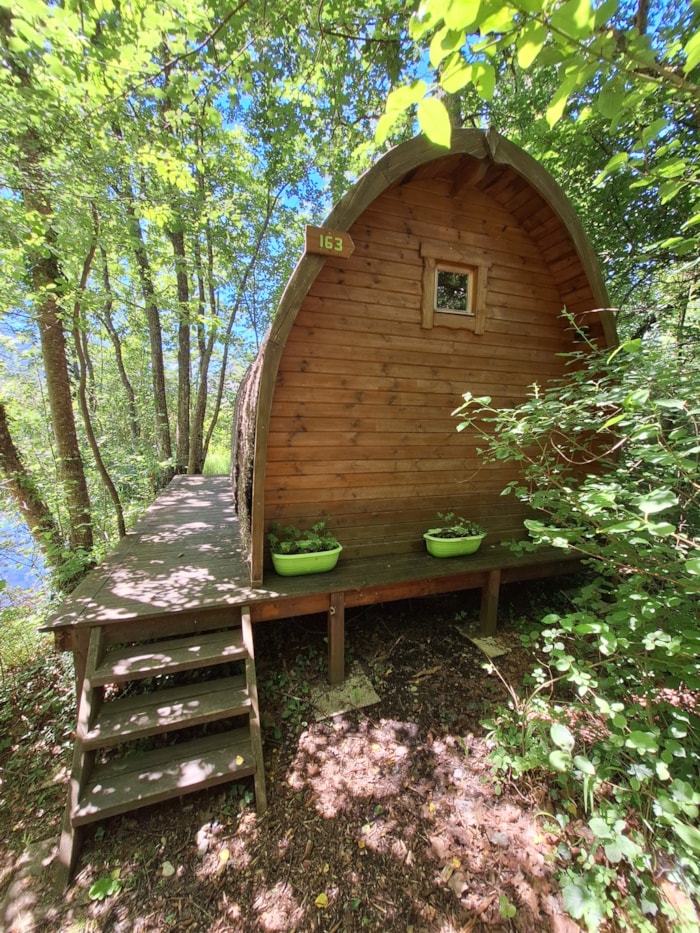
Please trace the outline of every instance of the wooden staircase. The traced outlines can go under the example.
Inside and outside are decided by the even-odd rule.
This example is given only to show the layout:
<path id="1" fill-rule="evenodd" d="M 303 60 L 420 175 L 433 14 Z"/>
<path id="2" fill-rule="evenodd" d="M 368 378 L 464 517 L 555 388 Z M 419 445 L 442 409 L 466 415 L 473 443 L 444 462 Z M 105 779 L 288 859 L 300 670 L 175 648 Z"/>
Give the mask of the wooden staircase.
<path id="1" fill-rule="evenodd" d="M 85 825 L 198 790 L 253 776 L 258 814 L 266 810 L 266 797 L 252 629 L 248 606 L 233 610 L 229 627 L 172 637 L 175 626 L 160 638 L 123 645 L 109 645 L 109 625 L 91 628 L 87 661 L 79 699 L 77 725 L 69 793 L 59 846 L 59 885 L 63 889 L 71 879 L 81 847 Z M 112 699 L 104 697 L 108 685 L 128 685 L 142 691 Z M 163 677 L 188 672 L 184 685 L 163 686 Z M 143 750 L 144 739 L 159 736 L 159 747 Z M 231 665 L 235 672 L 220 674 L 221 665 Z M 146 679 L 154 680 L 146 693 L 143 689 Z M 219 728 L 202 728 L 216 722 Z"/>

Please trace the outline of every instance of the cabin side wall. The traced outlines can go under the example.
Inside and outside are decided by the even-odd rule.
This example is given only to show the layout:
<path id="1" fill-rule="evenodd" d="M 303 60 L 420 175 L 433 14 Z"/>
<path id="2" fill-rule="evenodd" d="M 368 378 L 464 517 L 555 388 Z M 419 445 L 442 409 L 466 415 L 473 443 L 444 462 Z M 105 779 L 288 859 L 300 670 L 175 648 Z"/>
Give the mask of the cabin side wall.
<path id="1" fill-rule="evenodd" d="M 583 316 L 595 303 L 584 272 L 559 217 L 516 173 L 494 166 L 471 184 L 459 186 L 452 176 L 441 177 L 439 165 L 383 192 L 350 228 L 356 250 L 348 260 L 327 259 L 304 299 L 280 359 L 270 415 L 264 493 L 266 531 L 272 521 L 304 525 L 328 514 L 348 557 L 422 549 L 421 533 L 435 521 L 437 511 L 455 511 L 484 524 L 493 540 L 522 536 L 525 511 L 513 496 L 501 497 L 501 491 L 515 476 L 512 465 L 484 465 L 477 452 L 478 438 L 469 432 L 457 433 L 453 412 L 466 390 L 477 396 L 489 395 L 498 406 L 513 405 L 526 397 L 529 385 L 560 375 L 565 367 L 557 354 L 573 349 L 573 331 L 560 316 L 564 305 Z M 422 327 L 423 243 L 450 253 L 466 251 L 488 264 L 484 334 L 478 334 L 448 314 L 430 328 Z"/>

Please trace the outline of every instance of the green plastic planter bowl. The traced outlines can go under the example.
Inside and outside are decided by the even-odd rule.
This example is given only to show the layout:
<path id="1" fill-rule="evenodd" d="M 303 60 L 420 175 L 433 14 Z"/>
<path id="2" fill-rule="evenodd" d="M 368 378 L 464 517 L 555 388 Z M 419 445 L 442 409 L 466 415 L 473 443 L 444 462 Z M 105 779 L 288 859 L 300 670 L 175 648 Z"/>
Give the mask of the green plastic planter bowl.
<path id="1" fill-rule="evenodd" d="M 476 552 L 479 548 L 486 534 L 471 537 L 449 538 L 439 538 L 427 532 L 423 535 L 428 552 L 431 556 L 439 558 L 468 555 Z"/>
<path id="2" fill-rule="evenodd" d="M 342 549 L 340 545 L 334 549 L 320 552 L 293 554 L 271 554 L 275 571 L 282 576 L 292 576 L 325 572 L 332 570 L 336 565 Z"/>

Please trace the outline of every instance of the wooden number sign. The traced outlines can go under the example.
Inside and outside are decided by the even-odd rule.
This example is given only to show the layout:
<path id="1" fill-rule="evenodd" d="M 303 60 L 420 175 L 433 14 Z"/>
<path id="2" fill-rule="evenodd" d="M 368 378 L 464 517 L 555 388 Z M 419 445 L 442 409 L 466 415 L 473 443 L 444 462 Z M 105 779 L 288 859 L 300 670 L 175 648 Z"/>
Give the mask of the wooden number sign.
<path id="1" fill-rule="evenodd" d="M 306 252 L 316 254 L 346 258 L 353 254 L 354 244 L 350 235 L 346 232 L 335 231 L 325 228 L 309 225 L 305 226 L 305 242 Z"/>

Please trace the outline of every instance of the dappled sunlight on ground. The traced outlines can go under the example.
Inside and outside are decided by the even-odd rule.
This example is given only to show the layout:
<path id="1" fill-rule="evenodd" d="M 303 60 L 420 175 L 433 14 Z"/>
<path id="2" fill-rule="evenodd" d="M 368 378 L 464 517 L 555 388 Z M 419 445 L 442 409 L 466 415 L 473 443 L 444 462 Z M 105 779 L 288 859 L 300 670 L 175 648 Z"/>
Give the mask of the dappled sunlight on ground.
<path id="1" fill-rule="evenodd" d="M 355 727 L 342 719 L 333 723 L 330 730 L 322 729 L 305 732 L 299 740 L 299 752 L 290 771 L 288 782 L 293 789 L 300 790 L 307 784 L 313 789 L 315 804 L 321 814 L 327 817 L 333 817 L 346 806 L 348 798 L 366 798 L 378 801 L 397 795 L 410 777 L 410 749 L 416 745 L 417 725 L 387 721 L 376 727 L 365 721 Z"/>
<path id="2" fill-rule="evenodd" d="M 287 777 L 288 786 L 298 793 L 308 795 L 308 803 L 324 818 L 331 821 L 360 809 L 363 816 L 352 828 L 350 850 L 361 859 L 377 856 L 403 866 L 407 880 L 415 873 L 451 897 L 456 912 L 483 918 L 498 916 L 503 892 L 507 889 L 530 918 L 531 929 L 547 928 L 555 905 L 546 862 L 552 858 L 552 845 L 542 834 L 529 800 L 522 805 L 498 797 L 488 768 L 486 743 L 482 740 L 465 741 L 451 735 L 429 736 L 427 745 L 416 723 L 390 720 L 352 722 L 340 716 L 332 724 L 316 726 L 302 734 Z M 422 903 L 418 886 L 412 912 L 430 917 L 430 905 Z"/>
<path id="3" fill-rule="evenodd" d="M 488 759 L 489 747 L 479 730 L 479 716 L 502 699 L 502 686 L 482 668 L 483 658 L 463 635 L 446 625 L 432 602 L 427 613 L 416 600 L 390 614 L 386 608 L 363 612 L 359 624 L 348 623 L 348 646 L 365 670 L 380 700 L 375 705 L 314 723 L 311 699 L 315 679 L 322 683 L 326 672 L 323 645 L 325 618 L 314 631 L 311 622 L 256 630 L 258 672 L 265 725 L 264 736 L 268 809 L 263 816 L 255 812 L 251 781 L 200 793 L 100 823 L 88 831 L 74 883 L 63 899 L 55 897 L 48 868 L 30 882 L 33 915 L 29 927 L 7 926 L 8 933 L 247 933 L 394 933 L 576 933 L 578 926 L 564 915 L 551 867 L 557 840 L 544 834 L 536 814 L 547 804 L 536 788 L 523 785 L 498 793 Z M 41 838 L 55 844 L 66 794 L 50 780 L 50 802 L 42 801 L 47 775 L 66 769 L 69 746 L 52 760 L 47 756 L 24 794 L 19 783 L 3 788 L 17 813 L 4 824 L 9 835 L 21 819 L 26 833 L 44 823 Z M 518 677 L 527 658 L 518 659 L 516 636 L 503 667 L 506 677 Z M 96 895 L 106 882 L 113 882 L 106 897 Z M 26 760 L 23 771 L 34 775 L 34 764 Z M 15 761 L 22 746 L 16 739 Z"/>

